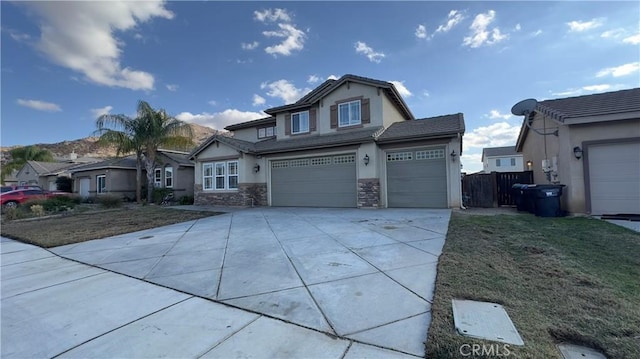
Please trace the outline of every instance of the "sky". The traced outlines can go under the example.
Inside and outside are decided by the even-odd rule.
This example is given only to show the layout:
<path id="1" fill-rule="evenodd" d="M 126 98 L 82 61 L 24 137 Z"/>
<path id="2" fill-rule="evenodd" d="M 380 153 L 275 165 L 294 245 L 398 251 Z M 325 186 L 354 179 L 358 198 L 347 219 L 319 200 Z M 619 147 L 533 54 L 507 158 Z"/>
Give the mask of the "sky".
<path id="1" fill-rule="evenodd" d="M 352 74 L 393 82 L 417 119 L 463 112 L 466 124 L 462 162 L 464 172 L 481 171 L 481 148 L 515 145 L 522 118 L 510 115 L 511 106 L 527 97 L 541 100 L 620 90 L 640 86 L 640 2 L 523 2 L 427 2 L 205 2 L 199 1 L 21 2 L 1 1 L 1 97 L 0 140 L 2 146 L 58 142 L 92 136 L 97 116 L 107 113 L 134 116 L 139 99 L 184 121 L 220 129 L 228 125 L 263 117 L 265 109 L 293 102 L 327 79 Z"/>

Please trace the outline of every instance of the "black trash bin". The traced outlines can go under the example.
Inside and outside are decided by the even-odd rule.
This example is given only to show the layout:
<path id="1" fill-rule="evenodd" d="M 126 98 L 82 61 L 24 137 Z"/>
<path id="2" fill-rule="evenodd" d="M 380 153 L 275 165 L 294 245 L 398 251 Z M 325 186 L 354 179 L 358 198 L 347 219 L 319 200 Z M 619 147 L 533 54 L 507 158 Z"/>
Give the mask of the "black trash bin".
<path id="1" fill-rule="evenodd" d="M 545 217 L 559 217 L 563 215 L 561 207 L 560 198 L 562 194 L 562 188 L 566 185 L 537 185 L 529 190 L 533 191 L 531 192 L 534 204 L 533 212 L 536 216 Z"/>
<path id="2" fill-rule="evenodd" d="M 514 200 L 518 211 L 526 211 L 527 209 L 524 197 L 525 195 L 525 191 L 528 185 L 524 184 L 517 183 L 513 185 L 512 186 L 512 195 L 514 196 Z"/>

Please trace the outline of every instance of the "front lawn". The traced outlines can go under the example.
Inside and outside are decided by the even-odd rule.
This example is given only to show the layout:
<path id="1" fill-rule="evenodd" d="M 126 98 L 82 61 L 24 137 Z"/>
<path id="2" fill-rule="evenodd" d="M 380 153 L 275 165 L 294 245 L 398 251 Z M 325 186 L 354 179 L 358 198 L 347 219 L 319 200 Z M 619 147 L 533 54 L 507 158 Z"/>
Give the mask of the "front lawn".
<path id="1" fill-rule="evenodd" d="M 0 232 L 2 236 L 34 244 L 46 248 L 75 243 L 117 235 L 212 216 L 220 213 L 182 210 L 158 206 L 133 206 L 135 207 L 122 208 L 105 211 L 99 211 L 80 213 L 75 213 L 62 217 L 15 221 L 9 221 L 3 220 Z"/>
<path id="2" fill-rule="evenodd" d="M 590 346 L 601 351 L 609 358 L 640 358 L 640 234 L 599 220 L 586 218 L 539 218 L 528 214 L 487 216 L 471 215 L 462 213 L 452 213 L 448 235 L 439 264 L 432 314 L 432 320 L 428 335 L 426 353 L 428 358 L 460 358 L 462 344 L 496 344 L 492 342 L 477 341 L 457 334 L 454 329 L 451 299 L 456 298 L 495 302 L 503 305 L 514 323 L 525 343 L 523 347 L 509 346 L 511 356 L 521 358 L 563 358 L 554 344 L 561 342 Z"/>

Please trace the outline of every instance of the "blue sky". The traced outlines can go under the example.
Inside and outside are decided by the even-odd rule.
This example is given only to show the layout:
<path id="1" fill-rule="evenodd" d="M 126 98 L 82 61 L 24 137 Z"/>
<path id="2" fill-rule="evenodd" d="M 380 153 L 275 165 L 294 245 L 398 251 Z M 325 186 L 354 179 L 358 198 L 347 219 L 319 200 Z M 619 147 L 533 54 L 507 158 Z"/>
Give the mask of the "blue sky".
<path id="1" fill-rule="evenodd" d="M 481 169 L 480 157 L 483 147 L 514 145 L 522 119 L 510 115 L 511 106 L 524 98 L 550 99 L 640 87 L 640 2 L 220 2 L 1 2 L 1 138 L 2 146 L 57 142 L 91 136 L 97 116 L 105 112 L 134 115 L 137 100 L 145 100 L 182 120 L 221 129 L 230 124 L 263 117 L 262 109 L 293 102 L 328 78 L 348 73 L 394 82 L 415 116 L 419 118 L 464 112 L 467 129 L 464 139 L 463 170 L 473 172 Z"/>

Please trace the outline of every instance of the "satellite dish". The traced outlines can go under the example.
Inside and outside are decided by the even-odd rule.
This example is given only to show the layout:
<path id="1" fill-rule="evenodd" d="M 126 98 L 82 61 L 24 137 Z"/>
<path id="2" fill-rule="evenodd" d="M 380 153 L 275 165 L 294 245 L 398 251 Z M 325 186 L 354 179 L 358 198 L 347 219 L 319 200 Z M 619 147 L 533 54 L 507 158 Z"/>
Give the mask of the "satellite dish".
<path id="1" fill-rule="evenodd" d="M 513 115 L 520 116 L 528 115 L 530 113 L 534 110 L 537 104 L 537 100 L 533 99 L 526 99 L 519 102 L 512 107 L 511 111 Z"/>

